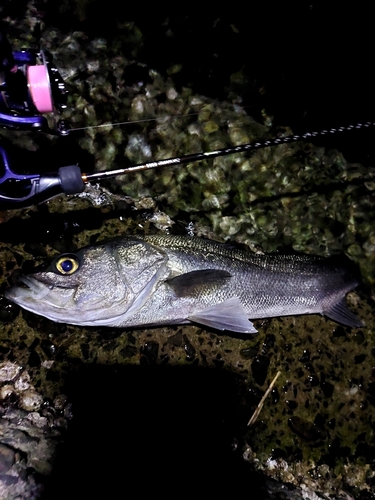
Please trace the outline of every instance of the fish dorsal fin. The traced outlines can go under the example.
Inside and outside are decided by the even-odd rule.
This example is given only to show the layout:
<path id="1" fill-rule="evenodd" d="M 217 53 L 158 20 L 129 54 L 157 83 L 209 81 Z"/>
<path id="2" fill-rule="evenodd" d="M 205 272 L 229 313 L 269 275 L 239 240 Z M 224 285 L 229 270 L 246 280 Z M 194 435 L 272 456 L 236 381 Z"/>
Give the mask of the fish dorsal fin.
<path id="1" fill-rule="evenodd" d="M 350 327 L 362 327 L 363 323 L 358 319 L 356 315 L 349 310 L 346 303 L 345 298 L 344 298 L 337 303 L 329 308 L 324 310 L 323 314 L 329 318 L 337 322 Z"/>
<path id="2" fill-rule="evenodd" d="M 240 333 L 256 333 L 257 331 L 249 320 L 246 312 L 240 301 L 236 296 L 221 303 L 203 310 L 186 318 L 191 321 L 220 330 L 227 330 Z"/>
<path id="3" fill-rule="evenodd" d="M 184 297 L 196 295 L 204 287 L 212 286 L 214 287 L 223 285 L 227 280 L 231 278 L 231 274 L 225 270 L 215 269 L 205 269 L 203 270 L 199 270 L 188 272 L 167 280 L 168 285 L 172 287 L 175 293 L 179 297 Z"/>

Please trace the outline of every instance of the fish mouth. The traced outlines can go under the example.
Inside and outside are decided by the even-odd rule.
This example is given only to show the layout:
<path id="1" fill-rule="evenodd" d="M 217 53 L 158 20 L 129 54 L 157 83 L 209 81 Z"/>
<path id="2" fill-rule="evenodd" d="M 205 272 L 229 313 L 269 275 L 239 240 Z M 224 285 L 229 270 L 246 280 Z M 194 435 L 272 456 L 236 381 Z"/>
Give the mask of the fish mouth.
<path id="1" fill-rule="evenodd" d="M 67 288 L 45 283 L 32 276 L 20 275 L 16 284 L 4 291 L 4 294 L 7 299 L 15 303 L 24 309 L 38 315 L 43 316 L 55 322 L 72 324 L 80 326 L 100 326 L 108 321 L 112 321 L 113 316 L 118 317 L 119 313 L 116 309 L 116 304 L 104 311 L 99 307 L 96 306 L 88 310 L 79 310 L 74 301 L 75 287 Z"/>
<path id="2" fill-rule="evenodd" d="M 24 275 L 21 275 L 19 279 L 20 283 L 16 288 L 20 291 L 24 290 L 21 293 L 21 295 L 28 296 L 32 297 L 34 300 L 41 300 L 45 298 L 51 291 L 55 287 L 52 285 L 46 285 L 37 280 Z"/>
<path id="3" fill-rule="evenodd" d="M 62 298 L 54 293 L 55 285 L 48 285 L 35 278 L 24 275 L 21 275 L 18 279 L 18 283 L 5 291 L 4 295 L 8 299 L 26 309 L 33 312 L 39 312 L 36 310 L 41 308 L 41 301 L 57 308 L 62 308 L 66 305 L 66 301 L 56 300 L 57 299 Z"/>
<path id="4" fill-rule="evenodd" d="M 70 318 L 68 313 L 73 309 L 72 298 L 74 294 L 74 289 L 68 289 L 59 287 L 52 284 L 47 284 L 39 281 L 36 277 L 21 275 L 18 279 L 18 283 L 6 290 L 4 294 L 7 299 L 15 303 L 24 309 L 38 315 L 43 316 L 53 321 L 63 323 L 69 322 Z"/>

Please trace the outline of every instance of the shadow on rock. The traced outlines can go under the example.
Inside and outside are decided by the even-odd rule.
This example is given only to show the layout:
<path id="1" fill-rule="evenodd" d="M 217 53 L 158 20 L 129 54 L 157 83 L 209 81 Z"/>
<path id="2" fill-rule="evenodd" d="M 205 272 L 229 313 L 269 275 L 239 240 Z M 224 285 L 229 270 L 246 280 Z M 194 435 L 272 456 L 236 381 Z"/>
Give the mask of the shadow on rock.
<path id="1" fill-rule="evenodd" d="M 143 495 L 158 491 L 176 494 L 181 490 L 219 493 L 228 488 L 231 493 L 246 491 L 250 494 L 249 498 L 261 498 L 259 481 L 241 457 L 241 446 L 236 450 L 236 437 L 247 418 L 240 409 L 235 376 L 223 371 L 197 368 L 193 366 L 187 368 L 152 366 L 111 367 L 82 365 L 67 381 L 67 395 L 73 406 L 74 417 L 64 443 L 60 446 L 53 473 L 43 499 L 76 498 L 108 498 L 137 493 Z"/>

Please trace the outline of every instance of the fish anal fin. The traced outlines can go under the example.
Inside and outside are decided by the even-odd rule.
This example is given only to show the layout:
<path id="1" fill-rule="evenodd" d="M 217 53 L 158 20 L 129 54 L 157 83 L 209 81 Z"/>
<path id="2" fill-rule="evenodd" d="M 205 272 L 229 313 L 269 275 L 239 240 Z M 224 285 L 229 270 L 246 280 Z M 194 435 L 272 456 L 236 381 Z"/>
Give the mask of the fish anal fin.
<path id="1" fill-rule="evenodd" d="M 224 285 L 227 280 L 231 278 L 231 274 L 225 270 L 215 269 L 207 269 L 201 270 L 193 271 L 179 275 L 166 281 L 170 287 L 172 287 L 175 293 L 179 297 L 184 297 L 197 295 L 201 290 L 203 288 L 220 286 Z"/>
<path id="2" fill-rule="evenodd" d="M 342 300 L 327 309 L 323 310 L 323 314 L 334 321 L 350 327 L 360 327 L 364 326 L 362 322 L 358 319 L 356 315 L 349 310 L 344 297 Z"/>
<path id="3" fill-rule="evenodd" d="M 238 298 L 234 297 L 214 306 L 205 309 L 187 318 L 188 320 L 210 327 L 220 330 L 227 330 L 240 333 L 256 333 L 257 331 L 249 320 L 247 314 Z"/>

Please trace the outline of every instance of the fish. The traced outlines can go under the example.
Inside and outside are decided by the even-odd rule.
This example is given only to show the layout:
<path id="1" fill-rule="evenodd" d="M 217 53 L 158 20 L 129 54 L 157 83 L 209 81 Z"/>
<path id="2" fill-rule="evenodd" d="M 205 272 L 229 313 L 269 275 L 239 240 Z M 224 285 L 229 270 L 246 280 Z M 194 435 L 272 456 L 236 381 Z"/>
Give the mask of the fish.
<path id="1" fill-rule="evenodd" d="M 54 321 L 82 326 L 143 327 L 195 323 L 214 329 L 242 333 L 257 333 L 256 329 L 250 320 L 291 315 L 320 314 L 349 327 L 359 327 L 363 324 L 347 307 L 346 294 L 360 284 L 360 280 L 349 264 L 336 257 L 324 257 L 300 254 L 261 254 L 216 241 L 190 236 L 164 235 L 126 236 L 82 248 L 75 253 L 67 253 L 57 256 L 47 267 L 20 277 L 20 282 L 5 291 L 5 296 L 23 308 Z"/>

